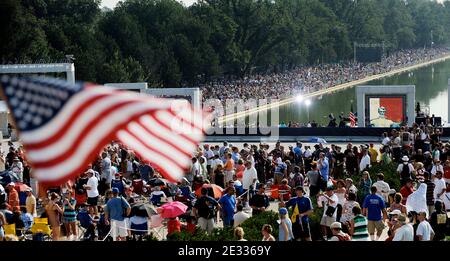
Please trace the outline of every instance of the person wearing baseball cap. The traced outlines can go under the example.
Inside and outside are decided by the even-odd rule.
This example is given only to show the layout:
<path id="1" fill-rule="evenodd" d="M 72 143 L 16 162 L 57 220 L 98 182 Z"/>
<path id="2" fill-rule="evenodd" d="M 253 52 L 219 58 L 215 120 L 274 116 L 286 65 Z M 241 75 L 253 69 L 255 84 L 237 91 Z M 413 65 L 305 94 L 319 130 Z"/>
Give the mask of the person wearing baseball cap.
<path id="1" fill-rule="evenodd" d="M 19 179 L 20 182 L 23 182 L 23 171 L 24 169 L 23 164 L 17 156 L 13 158 L 13 161 L 10 167 L 9 168 Z"/>
<path id="2" fill-rule="evenodd" d="M 404 214 L 400 214 L 398 217 L 399 226 L 400 226 L 395 232 L 394 236 L 393 241 L 414 241 L 414 230 L 413 226 L 409 223 L 406 222 L 407 218 Z"/>
<path id="3" fill-rule="evenodd" d="M 330 226 L 330 228 L 333 234 L 333 237 L 328 241 L 351 241 L 351 237 L 347 234 L 342 231 L 342 224 L 339 222 L 333 222 Z"/>
<path id="4" fill-rule="evenodd" d="M 124 193 L 124 189 L 126 184 L 125 183 L 122 178 L 122 175 L 118 172 L 116 173 L 114 178 L 111 182 L 111 188 L 116 188 L 119 192 L 120 195 L 123 195 Z"/>
<path id="5" fill-rule="evenodd" d="M 36 199 L 32 192 L 32 189 L 28 187 L 25 191 L 27 195 L 26 202 L 26 207 L 27 213 L 28 213 L 34 217 L 37 217 L 36 204 Z"/>
<path id="6" fill-rule="evenodd" d="M 402 225 L 399 225 L 398 218 L 402 213 L 399 209 L 394 209 L 396 210 L 391 211 L 388 216 L 389 216 L 389 220 L 387 221 L 388 229 L 388 237 L 387 241 L 392 241 L 394 234 L 395 230 L 399 228 Z"/>
<path id="7" fill-rule="evenodd" d="M 294 238 L 292 230 L 292 223 L 288 216 L 288 210 L 284 207 L 279 209 L 279 214 L 280 218 L 279 223 L 279 241 L 290 241 Z"/>
<path id="8" fill-rule="evenodd" d="M 287 202 L 284 202 L 282 197 L 280 195 L 280 205 L 288 209 L 290 208 L 294 211 L 291 217 L 293 234 L 296 241 L 300 241 L 298 240 L 302 239 L 306 241 L 311 241 L 310 222 L 309 216 L 313 213 L 313 208 L 312 203 L 310 198 L 305 195 L 305 191 L 303 186 L 297 186 L 295 189 L 297 196 L 292 198 Z"/>
<path id="9" fill-rule="evenodd" d="M 119 190 L 116 188 L 112 188 L 112 192 L 113 196 L 107 203 L 104 210 L 105 212 L 104 218 L 107 225 L 110 223 L 111 225 L 111 235 L 114 241 L 125 241 L 128 234 L 126 220 L 125 222 L 125 217 L 130 215 L 131 210 L 131 206 L 124 198 L 119 196 Z"/>
<path id="10" fill-rule="evenodd" d="M 6 188 L 7 188 L 9 192 L 8 195 L 8 203 L 10 206 L 10 210 L 14 212 L 19 211 L 20 211 L 20 207 L 19 196 L 17 191 L 15 188 L 15 184 L 14 182 L 10 182 L 7 186 Z"/>
<path id="11" fill-rule="evenodd" d="M 98 189 L 98 185 L 99 181 L 95 175 L 95 171 L 92 169 L 88 169 L 86 172 L 89 178 L 86 185 L 82 185 L 87 191 L 87 197 L 88 195 L 87 203 L 89 204 L 90 210 L 94 212 L 97 217 L 98 213 L 98 208 L 97 208 L 99 193 Z"/>

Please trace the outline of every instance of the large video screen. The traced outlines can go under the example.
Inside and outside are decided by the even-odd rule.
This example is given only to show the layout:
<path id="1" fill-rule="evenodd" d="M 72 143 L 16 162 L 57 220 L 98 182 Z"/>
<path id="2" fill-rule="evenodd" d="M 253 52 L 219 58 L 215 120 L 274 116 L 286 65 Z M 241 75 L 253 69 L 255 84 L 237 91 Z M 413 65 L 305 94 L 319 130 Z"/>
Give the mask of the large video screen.
<path id="1" fill-rule="evenodd" d="M 368 114 L 365 118 L 370 120 L 368 126 L 375 127 L 399 127 L 402 122 L 406 121 L 406 96 L 368 96 L 366 100 L 367 103 L 366 106 Z"/>

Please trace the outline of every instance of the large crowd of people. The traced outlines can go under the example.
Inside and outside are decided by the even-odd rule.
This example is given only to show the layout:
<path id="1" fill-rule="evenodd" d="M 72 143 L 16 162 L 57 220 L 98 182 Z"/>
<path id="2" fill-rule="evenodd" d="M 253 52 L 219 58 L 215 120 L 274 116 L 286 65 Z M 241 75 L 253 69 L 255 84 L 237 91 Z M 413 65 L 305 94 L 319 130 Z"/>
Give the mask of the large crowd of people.
<path id="1" fill-rule="evenodd" d="M 259 74 L 247 76 L 242 79 L 220 79 L 200 86 L 204 101 L 210 99 L 217 99 L 224 103 L 228 99 L 241 99 L 245 100 L 252 99 L 265 99 L 269 98 L 278 99 L 293 97 L 299 94 L 303 94 L 325 89 L 330 87 L 360 79 L 373 75 L 382 73 L 434 59 L 446 54 L 450 51 L 445 48 L 435 48 L 433 49 L 420 49 L 399 51 L 388 56 L 378 63 L 355 63 L 351 62 L 331 64 L 322 64 L 310 66 L 305 66 L 281 73 Z"/>
<path id="2" fill-rule="evenodd" d="M 303 146 L 300 142 L 284 147 L 279 141 L 273 146 L 263 143 L 238 146 L 225 142 L 219 145 L 202 144 L 193 156 L 191 167 L 183 180 L 177 183 L 171 183 L 161 178 L 158 171 L 121 144 L 114 142 L 107 146 L 93 163 L 77 178 L 57 187 L 43 187 L 34 180 L 22 149 L 11 144 L 9 153 L 1 159 L 1 167 L 6 169 L 0 181 L 5 185 L 0 187 L 0 240 L 25 239 L 30 233 L 35 241 L 41 239 L 33 228 L 45 219 L 51 229 L 52 240 L 130 240 L 149 233 L 152 223 L 158 222 L 167 228 L 167 235 L 160 237 L 175 240 L 182 231 L 192 233 L 198 229 L 210 233 L 217 227 L 234 227 L 236 239 L 245 240 L 245 232 L 240 225 L 250 217 L 268 211 L 278 211 L 280 219 L 278 235 L 273 235 L 273 227 L 268 223 L 261 228 L 261 239 L 267 241 L 305 240 L 356 241 L 385 240 L 401 241 L 424 240 L 444 240 L 449 234 L 450 186 L 450 144 L 441 140 L 442 130 L 429 125 L 415 125 L 410 128 L 405 126 L 384 134 L 379 148 L 373 144 L 363 144 L 356 146 L 350 143 L 344 148 L 333 144 L 329 147 L 320 143 L 313 146 Z M 158 215 L 159 208 L 171 202 L 180 202 L 188 207 L 178 215 L 157 221 L 152 218 Z M 395 165 L 394 173 L 374 173 L 370 170 L 378 165 Z M 321 212 L 320 229 L 311 226 L 310 216 Z M 10 225 L 14 225 L 15 236 L 7 232 Z M 144 206 L 154 206 L 150 210 Z"/>

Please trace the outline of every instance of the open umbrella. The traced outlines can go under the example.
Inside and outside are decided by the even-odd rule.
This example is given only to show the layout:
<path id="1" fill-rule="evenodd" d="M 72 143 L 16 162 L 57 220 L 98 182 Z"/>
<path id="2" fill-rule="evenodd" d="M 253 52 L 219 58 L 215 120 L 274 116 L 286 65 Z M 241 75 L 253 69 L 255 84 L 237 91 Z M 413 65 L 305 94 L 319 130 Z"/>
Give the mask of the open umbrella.
<path id="1" fill-rule="evenodd" d="M 318 143 L 326 144 L 327 143 L 325 139 L 316 137 L 312 137 L 309 141 L 309 142 Z"/>
<path id="2" fill-rule="evenodd" d="M 185 213 L 188 208 L 188 206 L 178 201 L 172 201 L 174 202 L 169 202 L 163 205 L 159 208 L 157 210 L 162 218 L 174 218 L 179 216 Z"/>
<path id="3" fill-rule="evenodd" d="M 220 198 L 222 196 L 223 188 L 215 184 L 204 184 L 204 185 L 196 190 L 195 193 L 197 196 L 201 196 L 201 190 L 202 188 L 206 188 L 208 191 L 208 195 L 216 199 Z"/>
<path id="4" fill-rule="evenodd" d="M 30 188 L 29 186 L 23 183 L 19 182 L 15 182 L 15 188 L 18 192 L 22 192 L 25 191 L 25 190 Z"/>
<path id="5" fill-rule="evenodd" d="M 131 212 L 131 216 L 132 216 L 149 217 L 153 215 L 157 214 L 156 210 L 152 208 L 152 207 L 150 204 L 146 203 L 137 203 L 132 206 Z"/>
<path id="6" fill-rule="evenodd" d="M 17 182 L 19 179 L 17 175 L 14 172 L 8 170 L 0 172 L 0 184 L 4 185 L 9 183 L 12 182 Z"/>
<path id="7" fill-rule="evenodd" d="M 154 179 L 150 179 L 148 183 L 149 185 L 154 186 L 162 186 L 166 185 L 167 181 L 166 183 L 166 180 L 159 178 L 152 178 Z"/>

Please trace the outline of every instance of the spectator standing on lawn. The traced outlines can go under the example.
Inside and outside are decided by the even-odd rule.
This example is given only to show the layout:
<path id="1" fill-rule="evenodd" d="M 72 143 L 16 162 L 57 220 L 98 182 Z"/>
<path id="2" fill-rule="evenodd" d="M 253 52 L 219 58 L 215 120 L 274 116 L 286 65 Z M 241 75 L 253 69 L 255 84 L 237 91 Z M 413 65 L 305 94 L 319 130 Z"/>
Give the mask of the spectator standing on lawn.
<path id="1" fill-rule="evenodd" d="M 368 221 L 368 229 L 370 236 L 371 240 L 377 240 L 381 235 L 385 227 L 384 220 L 387 219 L 387 214 L 384 201 L 381 197 L 377 195 L 377 189 L 374 185 L 371 188 L 371 194 L 366 197 L 363 203 L 363 215 L 367 217 Z M 378 232 L 375 238 L 375 230 Z"/>

